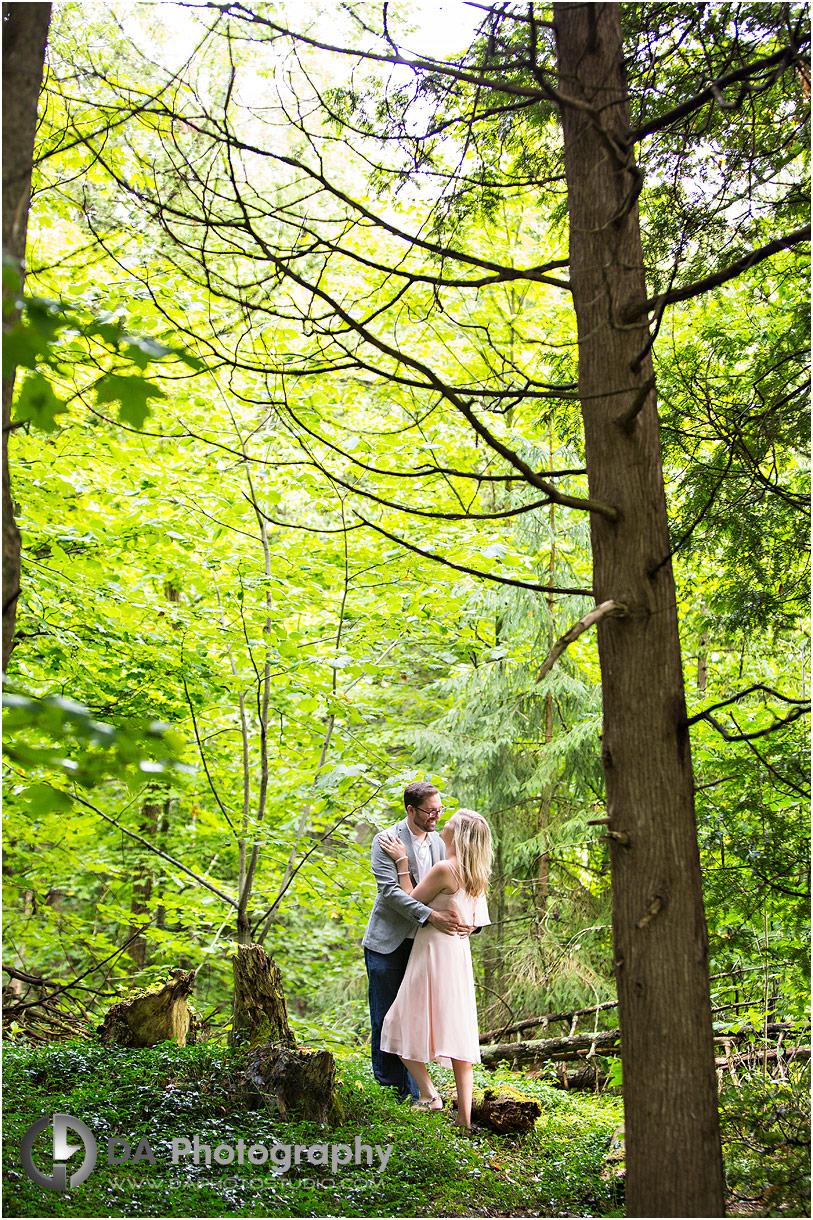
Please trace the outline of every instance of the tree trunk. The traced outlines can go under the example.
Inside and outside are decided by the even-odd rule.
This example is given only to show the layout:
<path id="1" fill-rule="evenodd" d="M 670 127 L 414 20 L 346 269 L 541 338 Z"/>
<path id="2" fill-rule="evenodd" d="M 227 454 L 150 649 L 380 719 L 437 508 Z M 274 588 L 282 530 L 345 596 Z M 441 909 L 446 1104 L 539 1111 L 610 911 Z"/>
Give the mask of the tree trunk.
<path id="1" fill-rule="evenodd" d="M 615 965 L 624 1053 L 623 1084 L 627 1146 L 627 1214 L 631 1216 L 722 1216 L 724 1197 L 708 977 L 708 955 L 674 584 L 669 554 L 670 547 L 648 326 L 622 324 L 626 308 L 647 298 L 637 208 L 639 173 L 625 145 L 629 124 L 618 4 L 558 3 L 554 5 L 560 93 L 590 104 L 592 114 L 565 103 L 561 107 L 569 204 L 571 281 L 578 324 L 579 374 L 590 496 L 618 509 L 617 521 L 592 513 L 591 536 L 596 604 L 612 598 L 628 608 L 624 618 L 603 618 L 597 629 L 603 693 L 603 758 L 610 825 Z"/>
<path id="2" fill-rule="evenodd" d="M 132 866 L 132 896 L 130 908 L 132 921 L 128 935 L 136 938 L 130 941 L 128 953 L 137 969 L 141 969 L 146 965 L 147 955 L 147 941 L 146 932 L 138 932 L 149 921 L 148 916 L 153 884 L 151 865 L 152 857 L 146 858 L 144 850 L 140 845 L 136 845 L 133 854 L 136 858 Z M 152 842 L 158 829 L 158 822 L 161 806 L 155 802 L 148 801 L 143 804 L 141 812 L 142 816 L 138 826 L 138 832 Z"/>
<path id="3" fill-rule="evenodd" d="M 250 1051 L 244 1072 L 242 1095 L 249 1108 L 270 1107 L 284 1120 L 295 1119 L 331 1124 L 341 1122 L 344 1117 L 343 1108 L 335 1092 L 336 1076 L 335 1060 L 328 1050 L 296 1049 L 276 1043 L 256 1047 Z"/>
<path id="4" fill-rule="evenodd" d="M 22 268 L 25 253 L 38 99 L 42 80 L 44 57 L 51 12 L 51 3 L 4 3 L 2 7 L 3 23 L 3 172 L 2 243 L 4 252 L 10 254 Z M 12 649 L 20 584 L 20 534 L 15 519 L 8 460 L 8 443 L 15 372 L 13 368 L 2 384 L 2 441 L 3 591 L 2 668 L 6 673 Z M 4 299 L 4 329 L 7 320 Z"/>
<path id="5" fill-rule="evenodd" d="M 233 960 L 234 990 L 234 1003 L 230 1043 L 247 1042 L 251 1044 L 262 1042 L 282 1043 L 290 1047 L 295 1046 L 295 1040 L 289 1025 L 280 969 L 260 945 L 239 945 Z"/>

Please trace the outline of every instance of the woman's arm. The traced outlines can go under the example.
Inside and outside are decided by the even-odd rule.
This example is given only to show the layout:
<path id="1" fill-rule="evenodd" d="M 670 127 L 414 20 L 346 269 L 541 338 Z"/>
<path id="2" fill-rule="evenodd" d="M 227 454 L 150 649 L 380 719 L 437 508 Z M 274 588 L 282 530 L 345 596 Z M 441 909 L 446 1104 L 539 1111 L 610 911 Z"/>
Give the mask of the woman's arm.
<path id="1" fill-rule="evenodd" d="M 398 836 L 389 836 L 379 835 L 378 840 L 382 850 L 396 862 L 399 884 L 403 890 L 417 901 L 428 904 L 440 893 L 453 893 L 458 887 L 457 879 L 447 862 L 441 861 L 435 864 L 417 886 L 413 886 L 409 873 L 408 861 L 403 843 Z"/>

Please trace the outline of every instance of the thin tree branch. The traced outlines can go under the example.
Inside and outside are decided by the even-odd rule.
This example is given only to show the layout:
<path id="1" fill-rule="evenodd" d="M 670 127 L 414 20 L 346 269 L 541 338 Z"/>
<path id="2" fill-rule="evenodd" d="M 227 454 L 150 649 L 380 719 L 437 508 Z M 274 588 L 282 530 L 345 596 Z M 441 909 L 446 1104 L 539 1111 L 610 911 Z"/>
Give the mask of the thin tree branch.
<path id="1" fill-rule="evenodd" d="M 664 558 L 656 565 L 648 569 L 649 578 L 653 579 L 663 566 L 672 559 L 691 537 L 694 531 L 710 510 L 733 462 L 736 450 L 732 447 L 729 451 L 729 455 L 725 467 L 706 502 L 688 529 Z"/>
<path id="2" fill-rule="evenodd" d="M 556 661 L 565 651 L 582 633 L 608 616 L 617 617 L 623 617 L 627 612 L 626 606 L 613 600 L 607 600 L 596 607 L 585 615 L 565 633 L 558 640 L 540 668 L 536 679 L 537 683 L 552 669 Z"/>
<path id="3" fill-rule="evenodd" d="M 721 735 L 726 741 L 733 742 L 743 741 L 747 742 L 767 735 L 792 722 L 810 712 L 810 701 L 788 697 L 763 684 L 754 684 L 745 690 L 713 705 L 689 718 L 684 724 L 687 728 L 703 720 L 708 721 Z M 750 733 L 729 733 L 711 713 L 738 701 L 746 695 L 756 691 L 762 691 L 793 706 L 791 711 L 785 718 L 777 718 L 774 723 L 766 728 Z"/>
<path id="4" fill-rule="evenodd" d="M 585 596 L 591 596 L 590 590 L 579 588 L 562 588 L 526 582 L 485 572 L 463 565 L 457 564 L 440 556 L 428 552 L 385 530 L 380 526 L 365 519 L 356 510 L 355 515 L 366 525 L 398 545 L 423 557 L 460 572 L 497 583 L 514 586 L 532 591 Z"/>
<path id="5" fill-rule="evenodd" d="M 124 952 L 132 942 L 149 929 L 156 920 L 152 919 L 148 924 L 144 925 L 126 940 L 122 946 L 100 962 L 89 968 L 68 984 L 57 985 L 57 989 L 47 996 L 43 996 L 40 1000 L 27 1003 L 21 1002 L 15 1007 L 22 1008 L 28 1008 L 49 1002 L 63 992 L 76 988 L 84 978 L 98 970 L 103 966 Z M 14 977 L 21 977 L 20 973 L 7 966 L 1 968 Z M 54 983 L 28 977 L 23 981 L 40 982 L 47 986 L 54 986 Z M 90 988 L 80 988 L 84 990 L 94 990 Z"/>
<path id="6" fill-rule="evenodd" d="M 185 673 L 182 673 L 182 681 L 192 721 L 195 736 L 204 770 L 211 790 L 236 839 L 240 838 L 226 808 L 222 801 L 209 771 L 205 753 L 199 733 L 195 714 L 188 688 Z"/>
<path id="7" fill-rule="evenodd" d="M 716 100 L 721 90 L 730 84 L 748 80 L 752 76 L 781 65 L 783 69 L 791 65 L 797 56 L 794 48 L 786 47 L 780 51 L 713 80 L 707 88 L 670 110 L 631 130 L 628 137 L 631 143 L 637 142 L 646 136 L 665 129 L 705 105 Z"/>
<path id="8" fill-rule="evenodd" d="M 126 835 L 139 842 L 150 851 L 186 874 L 199 884 L 236 909 L 238 904 L 235 899 L 213 885 L 207 880 L 167 853 L 152 844 L 140 835 L 128 829 L 84 798 L 74 792 L 68 794 L 75 801 L 85 806 Z"/>
<path id="9" fill-rule="evenodd" d="M 687 300 L 712 290 L 737 277 L 776 253 L 800 243 L 811 240 L 811 225 L 806 225 L 751 252 L 747 255 L 726 267 L 703 279 L 632 306 L 624 314 L 625 323 L 633 322 L 650 311 L 661 312 L 668 305 Z"/>

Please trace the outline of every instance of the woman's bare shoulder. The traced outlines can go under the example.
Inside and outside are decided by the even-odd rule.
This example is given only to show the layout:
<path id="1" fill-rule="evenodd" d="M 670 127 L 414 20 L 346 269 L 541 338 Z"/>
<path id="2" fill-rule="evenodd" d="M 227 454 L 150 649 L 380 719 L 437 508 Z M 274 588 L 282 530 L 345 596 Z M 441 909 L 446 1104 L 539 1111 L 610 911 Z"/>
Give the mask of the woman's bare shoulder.
<path id="1" fill-rule="evenodd" d="M 431 873 L 439 879 L 442 878 L 446 883 L 450 891 L 453 892 L 458 888 L 460 883 L 458 874 L 452 863 L 448 860 L 441 860 L 432 866 Z"/>

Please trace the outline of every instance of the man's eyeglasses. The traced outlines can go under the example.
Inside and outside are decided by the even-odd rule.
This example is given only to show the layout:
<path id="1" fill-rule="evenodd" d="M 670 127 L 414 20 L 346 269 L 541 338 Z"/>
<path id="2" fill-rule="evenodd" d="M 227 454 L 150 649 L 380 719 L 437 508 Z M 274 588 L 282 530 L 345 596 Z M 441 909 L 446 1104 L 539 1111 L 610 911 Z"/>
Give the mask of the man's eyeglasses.
<path id="1" fill-rule="evenodd" d="M 446 807 L 441 807 L 437 809 L 430 809 L 428 810 L 421 807 L 417 807 L 419 811 L 428 814 L 433 815 L 437 814 L 439 816 L 446 812 Z"/>

